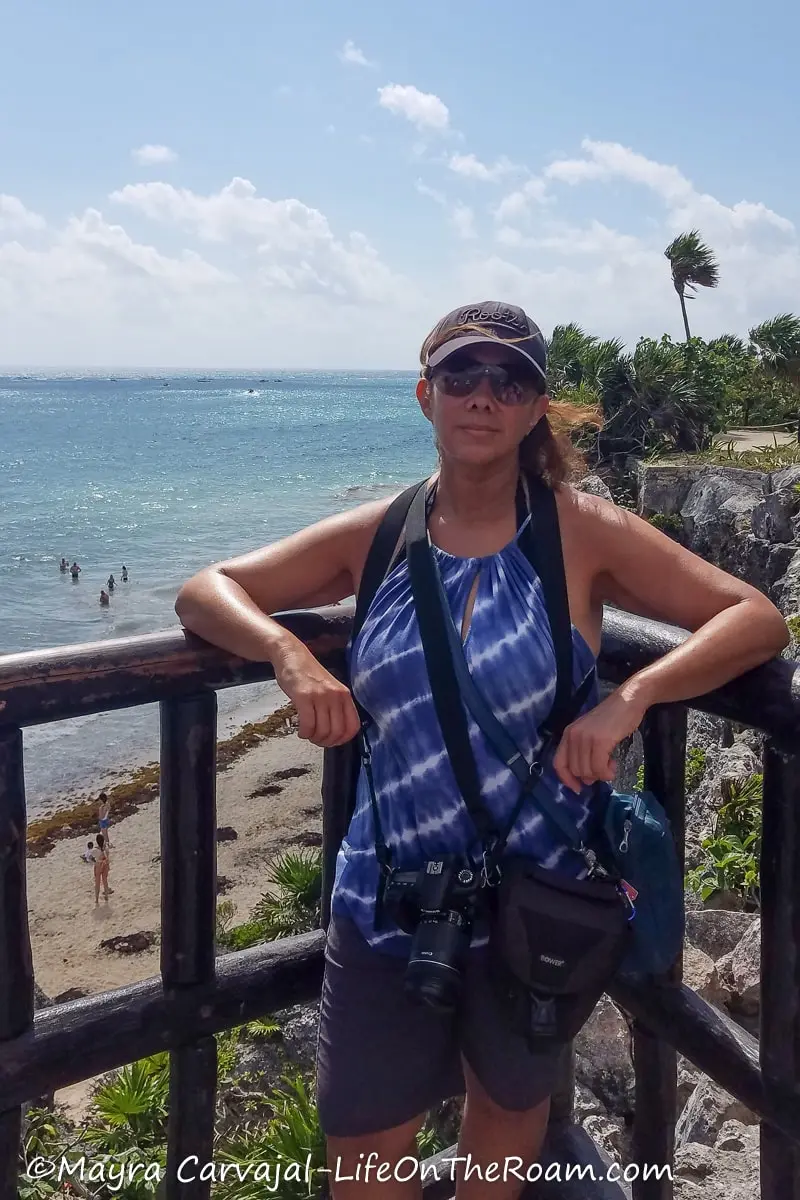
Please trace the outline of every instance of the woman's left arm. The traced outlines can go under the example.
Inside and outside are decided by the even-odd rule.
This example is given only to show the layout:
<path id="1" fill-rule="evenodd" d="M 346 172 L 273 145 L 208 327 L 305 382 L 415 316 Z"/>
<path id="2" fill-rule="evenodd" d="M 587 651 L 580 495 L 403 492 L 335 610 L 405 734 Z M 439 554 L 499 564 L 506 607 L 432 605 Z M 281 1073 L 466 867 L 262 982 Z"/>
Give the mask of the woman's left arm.
<path id="1" fill-rule="evenodd" d="M 553 762 L 562 781 L 574 789 L 598 779 L 613 780 L 614 766 L 611 756 L 619 743 L 637 728 L 651 704 L 683 701 L 708 692 L 776 656 L 790 642 L 787 625 L 779 610 L 757 589 L 700 558 L 634 514 L 594 497 L 581 497 L 573 516 L 579 523 L 580 542 L 592 551 L 595 601 L 612 603 L 625 610 L 689 629 L 690 635 L 681 645 L 633 675 L 590 712 L 573 723 L 565 733 Z"/>

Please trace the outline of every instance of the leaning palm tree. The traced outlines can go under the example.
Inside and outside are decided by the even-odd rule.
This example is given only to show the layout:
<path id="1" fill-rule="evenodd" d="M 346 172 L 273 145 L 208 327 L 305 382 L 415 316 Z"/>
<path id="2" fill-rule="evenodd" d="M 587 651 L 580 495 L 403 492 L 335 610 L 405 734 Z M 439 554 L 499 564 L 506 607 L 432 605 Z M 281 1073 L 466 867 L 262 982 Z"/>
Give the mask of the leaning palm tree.
<path id="1" fill-rule="evenodd" d="M 687 297 L 691 299 L 699 286 L 711 288 L 716 287 L 719 281 L 719 268 L 711 249 L 702 242 L 697 229 L 690 232 L 678 235 L 669 245 L 664 252 L 670 262 L 673 284 L 680 300 L 687 342 L 691 339 L 685 301 Z"/>

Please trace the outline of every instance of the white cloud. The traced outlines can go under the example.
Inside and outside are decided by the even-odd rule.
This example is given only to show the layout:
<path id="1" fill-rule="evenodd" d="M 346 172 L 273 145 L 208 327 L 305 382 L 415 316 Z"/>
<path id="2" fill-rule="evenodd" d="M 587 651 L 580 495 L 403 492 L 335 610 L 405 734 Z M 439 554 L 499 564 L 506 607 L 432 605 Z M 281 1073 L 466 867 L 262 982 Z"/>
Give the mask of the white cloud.
<path id="1" fill-rule="evenodd" d="M 367 58 L 364 53 L 352 40 L 348 39 L 338 54 L 340 61 L 346 64 L 355 65 L 367 68 L 374 68 L 377 64 Z"/>
<path id="2" fill-rule="evenodd" d="M 513 219 L 517 219 L 527 216 L 532 205 L 539 205 L 545 203 L 548 198 L 547 186 L 542 179 L 534 177 L 530 179 L 520 188 L 503 198 L 494 211 L 494 215 L 498 220 L 503 222 Z"/>
<path id="3" fill-rule="evenodd" d="M 246 178 L 236 177 L 217 189 L 199 192 L 160 181 L 127 184 L 81 213 L 47 221 L 15 196 L 0 196 L 0 363 L 47 365 L 232 365 L 413 367 L 417 344 L 438 316 L 466 300 L 486 295 L 524 305 L 547 332 L 558 322 L 574 320 L 600 336 L 620 336 L 632 345 L 641 334 L 682 336 L 682 319 L 662 250 L 677 231 L 697 227 L 719 257 L 720 288 L 701 292 L 689 313 L 693 331 L 705 337 L 724 331 L 741 332 L 775 313 L 797 308 L 800 291 L 800 236 L 791 221 L 758 198 L 721 198 L 704 191 L 675 167 L 614 143 L 587 141 L 571 156 L 549 164 L 529 163 L 530 176 L 493 209 L 457 203 L 432 184 L 456 178 L 440 157 L 441 178 L 423 182 L 414 170 L 409 182 L 434 205 L 416 207 L 412 254 L 407 237 L 398 243 L 391 211 L 385 218 L 381 240 L 340 224 L 298 197 L 265 196 Z M 482 222 L 492 210 L 497 218 L 491 242 L 483 236 Z M 374 229 L 384 197 L 377 179 Z"/>
<path id="4" fill-rule="evenodd" d="M 591 180 L 607 181 L 616 178 L 645 187 L 661 198 L 673 214 L 673 224 L 679 227 L 687 223 L 712 222 L 714 226 L 743 229 L 758 224 L 768 224 L 785 233 L 793 232 L 794 226 L 791 221 L 775 213 L 762 203 L 741 201 L 731 206 L 723 205 L 712 196 L 698 192 L 690 181 L 676 166 L 661 164 L 620 144 L 584 139 L 581 146 L 587 156 L 582 159 L 561 160 L 551 163 L 544 171 L 546 178 L 574 185 Z"/>
<path id="5" fill-rule="evenodd" d="M 253 245 L 261 258 L 260 275 L 274 284 L 295 290 L 326 293 L 356 303 L 381 301 L 399 282 L 361 232 L 353 232 L 343 239 L 335 237 L 324 214 L 296 199 L 272 200 L 259 196 L 253 183 L 238 176 L 218 192 L 207 196 L 161 182 L 129 185 L 111 194 L 111 200 L 128 207 L 159 223 L 178 225 L 208 243 L 243 244 L 244 255 L 249 256 Z"/>
<path id="6" fill-rule="evenodd" d="M 493 165 L 489 166 L 481 161 L 473 154 L 460 154 L 456 153 L 451 156 L 448 162 L 449 169 L 465 177 L 485 182 L 495 182 L 517 169 L 514 164 L 504 157 L 497 160 Z"/>
<path id="7" fill-rule="evenodd" d="M 158 144 L 145 144 L 131 151 L 132 158 L 141 165 L 160 165 L 176 161 L 178 155 L 167 146 Z"/>
<path id="8" fill-rule="evenodd" d="M 453 226 L 458 236 L 463 239 L 468 240 L 477 238 L 477 231 L 475 227 L 474 214 L 472 209 L 462 204 L 457 204 L 454 209 L 451 218 Z"/>
<path id="9" fill-rule="evenodd" d="M 423 181 L 418 179 L 415 186 L 418 193 L 429 198 L 442 207 L 447 203 L 446 198 L 442 192 L 427 185 Z"/>
<path id="10" fill-rule="evenodd" d="M 43 217 L 27 209 L 17 197 L 0 193 L 0 232 L 20 232 L 28 230 L 36 230 L 45 228 L 46 223 Z"/>
<path id="11" fill-rule="evenodd" d="M 402 115 L 421 130 L 446 131 L 449 125 L 449 110 L 439 97 L 431 93 L 424 93 L 412 85 L 403 85 L 391 84 L 378 89 L 380 105 L 396 115 Z"/>

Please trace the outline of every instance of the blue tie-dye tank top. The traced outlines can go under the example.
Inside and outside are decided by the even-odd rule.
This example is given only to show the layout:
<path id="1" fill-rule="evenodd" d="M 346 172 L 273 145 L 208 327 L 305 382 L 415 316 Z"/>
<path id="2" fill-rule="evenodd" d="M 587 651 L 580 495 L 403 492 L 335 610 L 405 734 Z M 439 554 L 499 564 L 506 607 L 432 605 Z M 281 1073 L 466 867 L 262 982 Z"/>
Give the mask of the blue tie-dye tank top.
<path id="1" fill-rule="evenodd" d="M 373 599 L 361 631 L 349 649 L 352 692 L 373 719 L 369 731 L 373 774 L 383 832 L 394 865 L 406 871 L 445 854 L 469 853 L 479 859 L 481 847 L 451 768 L 433 703 L 415 611 L 407 564 L 403 560 L 388 574 Z M 520 547 L 518 537 L 493 556 L 460 558 L 432 546 L 453 620 L 460 631 L 477 572 L 478 584 L 464 647 L 470 671 L 492 709 L 530 762 L 540 743 L 538 727 L 551 711 L 556 685 L 555 654 L 543 591 L 536 572 Z M 333 910 L 351 917 L 371 945 L 390 953 L 408 953 L 410 937 L 388 920 L 380 930 L 375 929 L 375 906 L 379 875 L 369 791 L 362 766 L 351 823 L 338 854 L 332 900 Z M 585 871 L 583 860 L 561 841 L 546 818 L 527 800 L 509 838 L 506 853 L 531 857 L 545 866 L 578 875 Z M 481 782 L 483 801 L 501 823 L 509 816 L 519 796 L 519 784 L 468 713 L 469 734 Z M 549 766 L 541 781 L 582 829 L 588 816 L 589 787 L 579 794 L 567 789 Z M 595 663 L 595 654 L 573 626 L 573 682 L 576 687 Z M 596 683 L 583 711 L 597 703 Z"/>

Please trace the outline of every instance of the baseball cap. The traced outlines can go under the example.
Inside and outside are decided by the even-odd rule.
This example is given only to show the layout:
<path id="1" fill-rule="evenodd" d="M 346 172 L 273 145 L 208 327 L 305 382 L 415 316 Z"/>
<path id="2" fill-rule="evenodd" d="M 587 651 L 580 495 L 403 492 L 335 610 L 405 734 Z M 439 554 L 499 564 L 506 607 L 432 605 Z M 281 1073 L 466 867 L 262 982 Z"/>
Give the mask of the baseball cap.
<path id="1" fill-rule="evenodd" d="M 541 331 L 522 308 L 496 301 L 485 301 L 453 310 L 439 322 L 427 340 L 432 343 L 440 343 L 435 350 L 427 355 L 425 366 L 438 367 L 453 354 L 470 346 L 488 342 L 510 341 L 509 347 L 530 363 L 546 384 L 547 358 L 546 343 Z M 485 335 L 480 332 L 481 328 L 486 330 Z"/>

